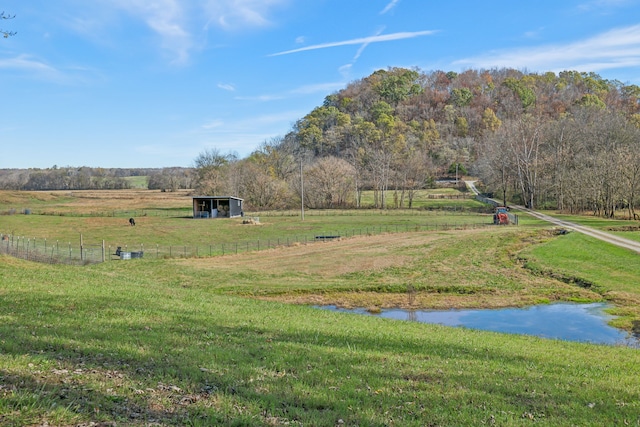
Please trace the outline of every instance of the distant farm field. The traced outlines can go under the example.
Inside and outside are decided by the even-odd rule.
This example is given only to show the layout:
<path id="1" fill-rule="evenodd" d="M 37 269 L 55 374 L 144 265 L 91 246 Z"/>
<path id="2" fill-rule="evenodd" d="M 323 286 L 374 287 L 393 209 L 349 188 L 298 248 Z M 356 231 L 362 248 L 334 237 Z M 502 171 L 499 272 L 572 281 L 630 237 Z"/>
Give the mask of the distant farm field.
<path id="1" fill-rule="evenodd" d="M 35 263 L 0 255 L 0 425 L 195 425 L 523 425 L 632 425 L 640 422 L 640 355 L 636 349 L 572 343 L 320 311 L 309 305 L 334 304 L 349 307 L 459 308 L 520 306 L 558 301 L 607 301 L 615 304 L 616 325 L 631 331 L 640 319 L 640 276 L 637 255 L 575 233 L 560 235 L 541 221 L 522 217 L 519 226 L 491 226 L 491 215 L 469 209 L 474 200 L 450 199 L 446 209 L 429 209 L 430 199 L 418 210 L 306 211 L 304 222 L 297 211 L 247 213 L 260 219 L 257 224 L 244 224 L 241 219 L 192 219 L 190 194 L 131 190 L 107 192 L 0 193 L 0 234 L 28 236 L 28 245 L 46 240 L 105 240 L 109 246 L 145 247 L 145 258 L 76 266 Z M 179 247 L 200 244 L 200 253 L 168 258 L 153 255 L 153 246 L 167 244 Z M 210 256 L 205 249 L 226 241 L 226 253 Z M 140 212 L 135 227 L 129 225 L 127 212 Z M 261 242 L 243 250 L 232 242 Z M 338 239 L 316 240 L 321 235 L 341 235 Z"/>

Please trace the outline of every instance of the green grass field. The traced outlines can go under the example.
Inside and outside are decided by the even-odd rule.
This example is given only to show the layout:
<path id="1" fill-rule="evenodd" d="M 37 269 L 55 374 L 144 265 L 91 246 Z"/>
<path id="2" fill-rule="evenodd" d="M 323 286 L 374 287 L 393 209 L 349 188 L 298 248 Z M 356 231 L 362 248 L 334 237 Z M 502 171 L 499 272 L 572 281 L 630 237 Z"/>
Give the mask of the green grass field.
<path id="1" fill-rule="evenodd" d="M 565 426 L 638 425 L 640 421 L 640 354 L 637 349 L 565 342 L 317 310 L 311 304 L 338 303 L 346 306 L 475 307 L 503 307 L 555 301 L 610 301 L 617 305 L 618 325 L 629 329 L 640 318 L 637 255 L 575 233 L 557 237 L 547 225 L 523 218 L 519 227 L 421 231 L 394 230 L 333 241 L 222 256 L 180 259 L 145 259 L 78 266 L 37 264 L 0 255 L 0 426 L 230 425 L 234 426 L 533 425 Z M 38 230 L 38 237 L 92 233 L 119 240 L 134 232 L 155 240 L 208 239 L 218 232 L 235 239 L 310 232 L 437 220 L 445 215 L 390 212 L 383 215 L 309 214 L 303 223 L 298 217 L 263 216 L 261 226 L 245 226 L 233 221 L 202 221 L 171 217 L 141 218 L 138 227 L 120 226 L 121 218 L 20 215 L 0 216 L 0 228 Z M 118 200 L 105 200 L 105 204 L 117 206 Z M 459 215 L 461 222 L 474 215 Z"/>
<path id="2" fill-rule="evenodd" d="M 148 185 L 149 177 L 147 176 L 133 176 L 131 177 L 125 177 L 125 179 L 129 184 L 131 188 L 147 189 Z"/>

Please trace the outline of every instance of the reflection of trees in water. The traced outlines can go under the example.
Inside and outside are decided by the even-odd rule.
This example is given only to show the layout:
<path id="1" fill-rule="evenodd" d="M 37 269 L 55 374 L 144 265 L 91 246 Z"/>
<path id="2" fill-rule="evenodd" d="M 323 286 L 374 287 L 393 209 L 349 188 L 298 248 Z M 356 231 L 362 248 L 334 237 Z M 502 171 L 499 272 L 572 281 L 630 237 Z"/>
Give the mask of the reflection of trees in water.
<path id="1" fill-rule="evenodd" d="M 413 305 L 415 301 L 416 291 L 413 285 L 411 284 L 407 284 L 407 293 L 408 305 L 411 306 Z"/>
<path id="2" fill-rule="evenodd" d="M 636 338 L 640 338 L 640 321 L 636 320 L 632 322 L 632 335 Z"/>
<path id="3" fill-rule="evenodd" d="M 412 321 L 417 321 L 417 314 L 415 310 L 407 310 L 407 320 Z"/>

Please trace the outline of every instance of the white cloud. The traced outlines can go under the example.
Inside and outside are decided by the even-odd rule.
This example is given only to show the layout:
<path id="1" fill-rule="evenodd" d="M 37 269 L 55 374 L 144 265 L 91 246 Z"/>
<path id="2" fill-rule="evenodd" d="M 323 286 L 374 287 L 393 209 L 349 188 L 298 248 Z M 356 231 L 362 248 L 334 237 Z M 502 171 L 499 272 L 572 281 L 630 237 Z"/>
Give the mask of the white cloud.
<path id="1" fill-rule="evenodd" d="M 352 63 L 355 63 L 359 58 L 362 54 L 366 48 L 371 42 L 372 41 L 367 40 L 366 42 L 361 45 L 353 59 Z M 382 32 L 384 31 L 384 26 L 377 31 L 373 37 L 379 37 Z"/>
<path id="2" fill-rule="evenodd" d="M 222 127 L 224 124 L 225 123 L 221 120 L 216 119 L 211 121 L 210 121 L 202 125 L 202 129 L 208 130 Z"/>
<path id="3" fill-rule="evenodd" d="M 307 112 L 297 111 L 283 111 L 278 113 L 272 114 L 266 114 L 251 118 L 247 123 L 243 122 L 239 123 L 240 126 L 245 127 L 249 122 L 257 125 L 266 125 L 279 124 L 284 123 L 289 124 L 297 120 L 301 117 L 308 113 Z"/>
<path id="4" fill-rule="evenodd" d="M 305 95 L 319 93 L 323 93 L 332 92 L 344 88 L 345 84 L 341 82 L 331 82 L 327 83 L 323 83 L 302 86 L 298 88 L 291 90 L 289 93 L 298 95 L 299 94 Z"/>
<path id="5" fill-rule="evenodd" d="M 113 46 L 118 46 L 110 33 L 121 30 L 120 25 L 123 13 L 140 22 L 157 36 L 159 50 L 163 52 L 173 64 L 182 65 L 188 62 L 194 46 L 193 37 L 189 28 L 190 3 L 174 0 L 95 0 L 91 2 L 80 2 L 69 12 L 64 16 L 63 23 L 78 33 L 90 39 L 95 43 Z"/>
<path id="6" fill-rule="evenodd" d="M 216 86 L 218 86 L 218 88 L 228 91 L 235 91 L 235 86 L 231 84 L 226 84 L 220 83 Z"/>
<path id="7" fill-rule="evenodd" d="M 204 6 L 206 12 L 209 17 L 209 21 L 207 25 L 214 24 L 226 29 L 233 29 L 249 27 L 262 27 L 272 25 L 268 16 L 272 9 L 278 6 L 288 3 L 289 0 L 207 0 Z"/>
<path id="8" fill-rule="evenodd" d="M 362 54 L 366 48 L 370 43 L 368 40 L 360 46 L 357 51 L 355 55 L 350 63 L 339 67 L 338 71 L 345 77 L 347 77 L 349 72 L 355 64 Z M 384 27 L 381 27 L 376 33 L 374 37 L 378 36 L 384 31 Z"/>
<path id="9" fill-rule="evenodd" d="M 214 147 L 224 152 L 236 152 L 242 156 L 246 156 L 256 149 L 261 143 L 282 135 L 287 132 L 295 121 L 304 116 L 308 112 L 291 110 L 270 114 L 263 114 L 244 118 L 236 121 L 226 122 L 219 120 L 213 120 L 208 124 L 221 124 L 217 126 L 203 126 L 190 134 L 189 139 L 196 140 L 198 148 L 194 146 L 192 157 L 196 155 L 199 150 Z"/>
<path id="10" fill-rule="evenodd" d="M 350 45 L 368 44 L 373 43 L 392 41 L 418 37 L 435 34 L 437 32 L 432 30 L 426 30 L 428 31 L 406 32 L 402 32 L 390 34 L 367 37 L 335 42 L 313 45 L 291 50 L 275 53 L 267 56 L 280 56 L 305 51 L 329 48 Z"/>
<path id="11" fill-rule="evenodd" d="M 0 59 L 0 69 L 9 70 L 14 70 L 22 75 L 44 81 L 65 85 L 74 85 L 83 84 L 103 78 L 94 70 L 86 67 L 76 66 L 69 66 L 62 68 L 57 68 L 43 61 L 36 59 L 29 55 L 23 54 L 12 58 Z"/>
<path id="12" fill-rule="evenodd" d="M 486 68 L 503 67 L 541 71 L 559 71 L 572 69 L 594 71 L 640 65 L 640 24 L 629 27 L 614 29 L 585 40 L 561 45 L 547 45 L 531 48 L 524 48 L 490 52 L 484 55 L 462 59 L 454 62 L 454 65 L 476 68 Z"/>
<path id="13" fill-rule="evenodd" d="M 236 100 L 249 101 L 253 101 L 266 102 L 285 99 L 285 95 L 257 95 L 255 96 L 239 96 L 235 97 Z"/>
<path id="14" fill-rule="evenodd" d="M 192 37 L 188 30 L 185 15 L 184 4 L 177 0 L 116 0 L 114 3 L 117 7 L 138 18 L 145 22 L 147 26 L 157 34 L 160 38 L 160 45 L 162 49 L 170 53 L 172 58 L 171 62 L 177 64 L 183 64 L 187 62 L 193 45 Z"/>
<path id="15" fill-rule="evenodd" d="M 540 28 L 536 30 L 527 31 L 523 33 L 523 37 L 526 39 L 536 39 L 540 37 L 540 35 L 544 29 L 545 28 Z"/>
<path id="16" fill-rule="evenodd" d="M 269 16 L 276 7 L 288 4 L 292 0 L 195 0 L 191 1 L 173 0 L 94 0 L 90 2 L 75 0 L 79 4 L 73 9 L 74 15 L 67 13 L 64 17 L 63 22 L 77 32 L 97 43 L 106 44 L 113 44 L 108 32 L 119 28 L 119 22 L 123 13 L 141 22 L 157 36 L 159 50 L 164 53 L 172 64 L 179 65 L 187 64 L 194 51 L 201 48 L 204 39 L 200 33 L 204 30 L 201 25 L 196 27 L 197 22 L 209 21 L 204 26 L 205 32 L 212 23 L 228 30 L 237 30 L 272 25 Z"/>
<path id="17" fill-rule="evenodd" d="M 275 94 L 251 96 L 239 96 L 235 98 L 236 100 L 267 102 L 286 99 L 299 96 L 320 93 L 332 92 L 342 88 L 346 85 L 341 82 L 333 82 L 329 83 L 324 83 L 307 85 L 292 89 L 281 94 Z"/>
<path id="18" fill-rule="evenodd" d="M 396 7 L 400 0 L 391 0 L 380 13 L 381 15 L 384 14 L 385 14 Z"/>
<path id="19" fill-rule="evenodd" d="M 590 0 L 578 6 L 578 9 L 585 12 L 589 12 L 593 10 L 601 10 L 605 9 L 607 10 L 620 7 L 623 7 L 627 5 L 633 5 L 635 2 L 635 0 Z"/>
<path id="20" fill-rule="evenodd" d="M 32 59 L 29 55 L 23 55 L 18 56 L 14 58 L 4 59 L 0 59 L 0 68 L 9 69 L 13 69 L 31 71 L 50 74 L 57 74 L 59 71 L 43 62 Z"/>

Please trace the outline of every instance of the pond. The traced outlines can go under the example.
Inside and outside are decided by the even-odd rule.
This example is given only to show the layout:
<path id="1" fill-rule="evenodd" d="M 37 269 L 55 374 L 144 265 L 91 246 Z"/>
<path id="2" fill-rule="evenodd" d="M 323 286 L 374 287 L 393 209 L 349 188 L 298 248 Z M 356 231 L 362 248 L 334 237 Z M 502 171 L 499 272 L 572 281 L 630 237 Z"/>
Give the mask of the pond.
<path id="1" fill-rule="evenodd" d="M 387 318 L 462 327 L 508 333 L 532 335 L 552 339 L 612 345 L 623 345 L 640 349 L 640 340 L 627 332 L 611 327 L 606 323 L 614 317 L 603 312 L 608 306 L 603 303 L 577 304 L 569 303 L 555 303 L 521 308 L 490 309 L 447 310 L 443 311 L 427 310 L 384 309 L 377 313 L 371 313 L 365 309 L 345 309 L 334 306 L 316 306 L 320 308 L 335 311 L 372 315 Z"/>

